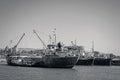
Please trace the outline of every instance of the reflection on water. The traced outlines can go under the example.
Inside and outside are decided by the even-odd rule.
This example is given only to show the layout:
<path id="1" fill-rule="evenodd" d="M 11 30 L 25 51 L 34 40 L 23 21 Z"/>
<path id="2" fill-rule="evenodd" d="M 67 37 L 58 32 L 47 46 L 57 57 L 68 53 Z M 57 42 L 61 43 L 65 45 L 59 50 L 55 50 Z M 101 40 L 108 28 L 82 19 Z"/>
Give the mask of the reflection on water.
<path id="1" fill-rule="evenodd" d="M 119 77 L 120 71 L 120 67 L 118 66 L 119 67 L 113 66 L 76 66 L 72 69 L 67 69 L 45 68 L 40 68 L 36 67 L 38 68 L 32 67 L 24 67 L 10 66 L 2 64 L 0 66 L 0 80 L 120 80 L 120 75 Z"/>

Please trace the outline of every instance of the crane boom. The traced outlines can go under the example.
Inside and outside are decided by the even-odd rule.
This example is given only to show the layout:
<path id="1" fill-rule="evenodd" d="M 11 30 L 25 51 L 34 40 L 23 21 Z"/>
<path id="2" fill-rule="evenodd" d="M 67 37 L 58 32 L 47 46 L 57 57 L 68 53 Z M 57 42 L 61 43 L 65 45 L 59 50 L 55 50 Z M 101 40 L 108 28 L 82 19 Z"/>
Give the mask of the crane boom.
<path id="1" fill-rule="evenodd" d="M 33 30 L 33 34 L 34 32 L 42 43 L 45 48 L 47 48 L 47 47 L 43 41 L 39 36 L 35 30 Z"/>
<path id="2" fill-rule="evenodd" d="M 25 35 L 25 34 L 24 32 L 21 38 L 20 38 L 18 42 L 14 47 L 15 49 L 21 41 Z"/>

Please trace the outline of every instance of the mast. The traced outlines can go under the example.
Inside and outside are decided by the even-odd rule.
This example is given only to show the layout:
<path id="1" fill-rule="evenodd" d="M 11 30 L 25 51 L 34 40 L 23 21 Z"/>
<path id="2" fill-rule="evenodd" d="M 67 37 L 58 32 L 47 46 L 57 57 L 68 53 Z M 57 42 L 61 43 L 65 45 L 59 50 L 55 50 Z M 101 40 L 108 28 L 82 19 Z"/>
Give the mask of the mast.
<path id="1" fill-rule="evenodd" d="M 49 35 L 49 41 L 51 45 L 52 43 L 52 39 L 50 33 Z"/>
<path id="2" fill-rule="evenodd" d="M 36 35 L 42 43 L 45 48 L 47 48 L 47 47 L 43 41 L 39 36 L 35 30 L 33 30 L 33 33 L 37 34 Z"/>
<path id="3" fill-rule="evenodd" d="M 77 44 L 77 40 L 75 38 L 75 47 Z"/>
<path id="4" fill-rule="evenodd" d="M 94 65 L 95 56 L 94 55 L 94 41 L 92 41 L 92 52 L 93 58 L 92 65 Z"/>
<path id="5" fill-rule="evenodd" d="M 54 40 L 54 44 L 57 44 L 56 33 L 56 29 L 55 27 L 53 32 Z"/>
<path id="6" fill-rule="evenodd" d="M 94 53 L 94 41 L 92 41 L 92 53 Z"/>

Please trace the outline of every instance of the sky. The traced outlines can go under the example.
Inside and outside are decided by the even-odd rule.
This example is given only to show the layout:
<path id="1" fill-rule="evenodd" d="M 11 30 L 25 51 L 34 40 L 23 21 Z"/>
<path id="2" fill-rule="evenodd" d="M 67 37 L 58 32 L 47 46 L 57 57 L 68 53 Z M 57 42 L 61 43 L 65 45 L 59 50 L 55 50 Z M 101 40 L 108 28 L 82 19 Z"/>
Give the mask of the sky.
<path id="1" fill-rule="evenodd" d="M 120 4 L 120 0 L 0 0 L 0 48 L 4 48 L 6 46 L 14 46 L 18 41 L 24 32 L 26 34 L 18 46 L 18 48 L 42 48 L 43 46 L 38 37 L 34 34 L 32 30 L 35 29 L 36 31 L 45 43 L 48 44 L 49 42 L 49 34 L 52 34 L 52 32 L 56 27 L 57 42 L 61 41 L 62 42 L 66 45 L 71 45 L 71 41 L 77 41 L 77 45 L 84 46 L 86 50 L 90 50 L 92 46 L 92 41 L 94 41 L 94 49 L 101 52 L 109 53 L 113 53 L 119 55 L 120 55 Z"/>

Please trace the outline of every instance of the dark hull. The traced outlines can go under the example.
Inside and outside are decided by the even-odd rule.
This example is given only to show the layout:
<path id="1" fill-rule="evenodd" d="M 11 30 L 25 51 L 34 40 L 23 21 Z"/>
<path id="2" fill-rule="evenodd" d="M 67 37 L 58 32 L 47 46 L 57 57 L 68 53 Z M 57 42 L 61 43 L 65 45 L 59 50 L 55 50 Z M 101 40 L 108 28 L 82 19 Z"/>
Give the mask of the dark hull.
<path id="1" fill-rule="evenodd" d="M 93 63 L 93 59 L 91 58 L 87 59 L 79 59 L 76 65 L 92 65 Z"/>
<path id="2" fill-rule="evenodd" d="M 120 60 L 111 60 L 111 65 L 116 66 L 120 66 Z"/>
<path id="3" fill-rule="evenodd" d="M 70 68 L 75 67 L 73 66 L 77 63 L 78 57 L 46 57 L 48 58 L 44 58 L 43 63 L 43 65 L 41 66 L 52 68 Z"/>
<path id="4" fill-rule="evenodd" d="M 11 57 L 7 59 L 7 61 L 8 65 L 19 66 L 24 66 L 37 67 L 41 67 L 56 68 L 70 68 L 75 67 L 73 66 L 77 63 L 78 57 L 66 57 L 52 56 L 45 56 L 41 58 L 33 57 L 35 58 L 30 57 L 26 57 L 21 59 L 23 61 L 19 62 L 19 58 L 17 59 L 15 59 L 11 58 Z M 14 61 L 16 60 L 16 62 Z"/>
<path id="5" fill-rule="evenodd" d="M 110 66 L 111 60 L 111 59 L 99 58 L 95 58 L 93 63 L 94 65 L 105 66 Z"/>
<path id="6" fill-rule="evenodd" d="M 23 58 L 19 57 L 16 58 L 10 57 L 8 58 L 7 59 L 7 63 L 8 65 L 17 66 L 31 66 L 31 67 L 35 65 L 36 63 L 40 62 L 42 58 L 38 58 L 28 57 Z M 21 60 L 20 62 L 18 61 Z"/>
<path id="7" fill-rule="evenodd" d="M 98 66 L 96 65 L 101 66 L 107 66 L 111 65 L 111 59 L 101 58 L 87 58 L 89 59 L 85 58 L 87 59 L 79 59 L 76 65 L 94 65 Z"/>

